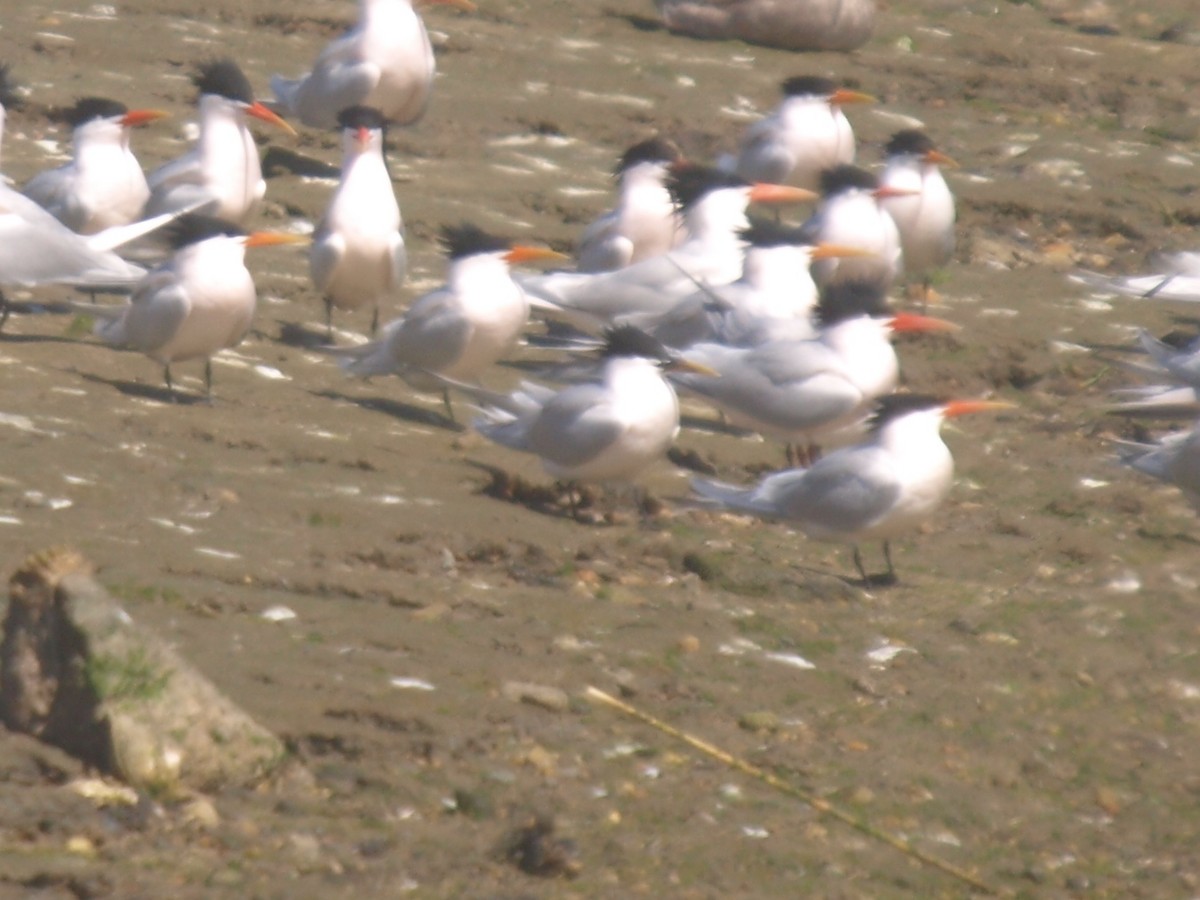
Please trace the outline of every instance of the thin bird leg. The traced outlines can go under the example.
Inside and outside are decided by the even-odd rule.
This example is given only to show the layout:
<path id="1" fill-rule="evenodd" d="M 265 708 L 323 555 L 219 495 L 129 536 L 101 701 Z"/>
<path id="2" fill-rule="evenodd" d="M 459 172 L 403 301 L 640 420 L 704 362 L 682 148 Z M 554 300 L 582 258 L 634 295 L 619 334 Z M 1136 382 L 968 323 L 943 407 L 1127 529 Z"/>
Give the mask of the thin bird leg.
<path id="1" fill-rule="evenodd" d="M 333 303 L 332 299 L 327 297 L 324 302 L 325 308 L 326 332 L 327 342 L 333 343 L 334 335 L 332 325 L 332 319 Z"/>
<path id="2" fill-rule="evenodd" d="M 890 550 L 890 542 L 885 540 L 882 545 L 884 557 L 887 564 L 886 584 L 895 584 L 898 579 L 892 560 Z"/>
<path id="3" fill-rule="evenodd" d="M 379 307 L 377 304 L 374 308 L 371 322 L 370 333 L 374 337 L 378 331 L 379 317 Z"/>
<path id="4" fill-rule="evenodd" d="M 176 403 L 177 399 L 174 388 L 170 368 L 170 363 L 164 365 L 164 378 L 168 391 L 171 403 Z"/>
<path id="5" fill-rule="evenodd" d="M 448 387 L 443 387 L 442 392 L 443 401 L 447 416 L 451 422 L 457 424 L 457 420 L 454 414 Z"/>
<path id="6" fill-rule="evenodd" d="M 205 360 L 205 378 L 206 398 L 211 404 L 212 400 L 212 362 L 210 358 Z"/>
<path id="7" fill-rule="evenodd" d="M 859 547 L 856 543 L 853 547 L 853 561 L 866 587 L 870 587 L 871 582 L 863 564 Z"/>
<path id="8" fill-rule="evenodd" d="M 4 325 L 7 321 L 11 312 L 10 302 L 5 294 L 0 289 L 0 330 L 3 330 Z"/>

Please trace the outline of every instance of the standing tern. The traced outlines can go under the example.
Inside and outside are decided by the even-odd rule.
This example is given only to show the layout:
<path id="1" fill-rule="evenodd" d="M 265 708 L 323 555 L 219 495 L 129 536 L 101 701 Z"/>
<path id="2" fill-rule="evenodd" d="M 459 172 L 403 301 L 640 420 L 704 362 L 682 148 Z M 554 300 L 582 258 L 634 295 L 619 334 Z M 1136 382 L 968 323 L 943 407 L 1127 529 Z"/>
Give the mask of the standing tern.
<path id="1" fill-rule="evenodd" d="M 110 227 L 127 224 L 139 219 L 150 193 L 145 174 L 130 147 L 130 129 L 166 116 L 166 112 L 150 109 L 129 110 L 124 104 L 104 98 L 86 97 L 77 101 L 67 117 L 72 126 L 73 156 L 69 164 L 37 174 L 24 186 L 23 193 L 43 207 L 70 229 L 81 234 L 92 234 Z"/>
<path id="2" fill-rule="evenodd" d="M 719 373 L 719 378 L 697 378 L 683 373 L 673 376 L 674 382 L 724 412 L 731 422 L 805 449 L 813 448 L 829 436 L 859 423 L 867 414 L 872 403 L 895 389 L 900 367 L 889 337 L 896 332 L 951 332 L 959 327 L 947 321 L 908 313 L 887 314 L 880 308 L 883 299 L 871 285 L 843 283 L 824 292 L 818 312 L 821 327 L 817 337 L 809 340 L 775 339 L 745 349 L 710 343 L 693 345 L 687 351 L 690 358 Z"/>
<path id="3" fill-rule="evenodd" d="M 275 232 L 246 232 L 231 223 L 203 215 L 192 214 L 178 218 L 167 233 L 174 253 L 165 262 L 151 271 L 136 285 L 129 303 L 123 305 L 75 304 L 76 308 L 96 317 L 95 333 L 105 343 L 143 353 L 164 366 L 164 379 L 172 400 L 176 399 L 170 366 L 175 362 L 204 357 L 206 394 L 211 397 L 212 375 L 210 358 L 220 350 L 238 345 L 250 328 L 256 306 L 256 289 L 243 257 L 247 248 L 307 241 L 307 237 Z"/>
<path id="4" fill-rule="evenodd" d="M 1011 408 L 1011 404 L 995 401 L 938 399 L 922 395 L 896 394 L 880 399 L 867 436 L 862 442 L 835 450 L 809 467 L 773 473 L 751 488 L 694 478 L 692 489 L 705 499 L 734 510 L 795 524 L 810 538 L 853 544 L 854 563 L 865 584 L 896 582 L 889 546 L 890 539 L 915 528 L 925 521 L 947 496 L 953 480 L 953 457 L 939 434 L 941 424 L 947 419 L 975 412 Z M 867 540 L 882 540 L 887 571 L 882 577 L 869 577 L 863 565 L 858 544 Z"/>
<path id="5" fill-rule="evenodd" d="M 750 43 L 796 51 L 847 51 L 855 49 L 867 41 L 873 31 L 876 11 L 875 0 L 654 0 L 664 23 L 670 31 L 708 39 L 739 39 Z"/>
<path id="6" fill-rule="evenodd" d="M 739 232 L 749 224 L 745 212 L 750 202 L 780 203 L 812 201 L 814 194 L 803 189 L 771 184 L 752 184 L 732 174 L 701 166 L 676 167 L 669 180 L 670 191 L 682 213 L 686 235 L 683 241 L 669 253 L 645 259 L 618 271 L 595 273 L 557 272 L 521 280 L 535 301 L 551 315 L 561 317 L 587 328 L 609 324 L 626 315 L 663 313 L 701 286 L 713 287 L 734 281 L 741 275 L 744 244 Z"/>
<path id="7" fill-rule="evenodd" d="M 529 261 L 567 258 L 561 254 L 543 247 L 518 245 L 469 225 L 443 228 L 443 238 L 450 258 L 446 284 L 416 300 L 402 317 L 385 324 L 378 338 L 360 346 L 330 350 L 346 373 L 362 377 L 397 373 L 419 390 L 443 391 L 448 414 L 453 418 L 444 379 L 471 383 L 515 346 L 528 320 L 529 306 L 524 292 L 513 279 L 508 266 Z"/>
<path id="8" fill-rule="evenodd" d="M 603 366 L 598 382 L 571 385 L 559 391 L 527 382 L 509 396 L 479 391 L 470 392 L 482 405 L 482 414 L 473 426 L 486 437 L 509 448 L 537 455 L 550 476 L 568 481 L 628 482 L 665 455 L 679 431 L 679 405 L 674 391 L 662 374 L 668 370 L 691 370 L 710 374 L 708 370 L 672 353 L 640 330 L 627 326 L 608 331 L 602 352 Z"/>
<path id="9" fill-rule="evenodd" d="M 813 277 L 820 286 L 841 280 L 875 281 L 885 293 L 903 269 L 901 237 L 895 221 L 881 205 L 891 197 L 907 197 L 914 193 L 913 189 L 880 185 L 875 175 L 855 166 L 841 165 L 821 172 L 821 200 L 813 216 L 802 226 L 811 241 L 856 247 L 867 252 L 864 256 L 822 260 L 813 266 Z"/>
<path id="10" fill-rule="evenodd" d="M 151 194 L 145 209 L 145 216 L 186 208 L 235 223 L 244 223 L 265 195 L 266 184 L 263 179 L 257 146 L 246 120 L 247 115 L 272 124 L 294 135 L 294 129 L 274 112 L 254 100 L 252 87 L 241 69 L 230 59 L 208 62 L 201 66 L 194 79 L 199 92 L 199 136 L 196 146 L 183 156 L 158 168 L 148 178 Z"/>
<path id="11" fill-rule="evenodd" d="M 343 157 L 340 182 L 314 234 L 309 258 L 312 281 L 325 300 L 327 336 L 332 340 L 332 308 L 372 308 L 371 333 L 377 331 L 380 301 L 395 294 L 404 279 L 407 264 L 402 219 L 384 157 L 384 121 L 379 110 L 355 105 L 338 114 L 342 132 Z"/>
<path id="12" fill-rule="evenodd" d="M 753 124 L 746 130 L 735 158 L 724 160 L 723 164 L 748 181 L 793 184 L 815 190 L 820 185 L 820 172 L 837 165 L 854 163 L 856 151 L 853 130 L 841 107 L 845 104 L 874 102 L 874 98 L 864 93 L 840 88 L 830 79 L 814 76 L 794 76 L 781 83 L 784 98 L 771 114 Z"/>
<path id="13" fill-rule="evenodd" d="M 293 80 L 273 75 L 270 84 L 281 106 L 309 127 L 335 128 L 340 110 L 360 104 L 379 109 L 387 121 L 402 125 L 411 124 L 420 118 L 427 106 L 435 73 L 434 53 L 424 24 L 415 9 L 413 0 L 361 0 L 358 25 L 323 49 L 309 73 Z M 468 0 L 425 0 L 471 11 L 476 7 Z"/>
<path id="14" fill-rule="evenodd" d="M 905 273 L 911 278 L 921 278 L 924 298 L 929 298 L 931 273 L 952 259 L 955 245 L 955 200 L 940 170 L 940 166 L 956 166 L 954 160 L 939 151 L 929 137 L 921 130 L 907 129 L 893 134 L 885 149 L 886 159 L 885 168 L 879 179 L 880 188 L 897 192 L 880 200 L 880 204 L 891 216 L 899 229 Z"/>
<path id="15" fill-rule="evenodd" d="M 681 161 L 681 153 L 674 143 L 661 138 L 651 138 L 631 146 L 622 156 L 616 169 L 619 195 L 615 207 L 592 222 L 584 231 L 577 250 L 577 270 L 581 272 L 609 271 L 622 268 L 646 258 L 662 255 L 672 249 L 682 237 L 682 227 L 676 207 L 666 183 L 671 167 Z"/>

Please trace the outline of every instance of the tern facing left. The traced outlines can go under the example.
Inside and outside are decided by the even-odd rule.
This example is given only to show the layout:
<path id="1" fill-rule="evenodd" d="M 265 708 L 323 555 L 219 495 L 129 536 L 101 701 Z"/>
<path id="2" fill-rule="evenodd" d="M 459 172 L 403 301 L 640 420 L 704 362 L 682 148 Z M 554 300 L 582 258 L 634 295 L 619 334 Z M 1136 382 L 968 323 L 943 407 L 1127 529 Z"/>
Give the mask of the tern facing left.
<path id="1" fill-rule="evenodd" d="M 1006 402 L 973 400 L 943 400 L 916 394 L 895 394 L 881 399 L 864 442 L 838 449 L 807 468 L 787 470 L 770 475 L 753 487 L 743 487 L 697 478 L 691 484 L 697 494 L 724 507 L 793 524 L 811 538 L 853 544 L 855 565 L 865 584 L 896 582 L 888 541 L 895 536 L 909 532 L 927 520 L 948 494 L 953 480 L 953 457 L 938 433 L 944 420 L 969 413 L 1012 407 Z M 881 577 L 867 576 L 857 544 L 869 540 L 882 540 L 888 571 Z"/>
<path id="2" fill-rule="evenodd" d="M 73 157 L 69 164 L 37 174 L 23 187 L 23 193 L 42 206 L 70 229 L 80 234 L 93 234 L 110 227 L 128 224 L 138 219 L 150 193 L 142 167 L 130 149 L 130 129 L 166 116 L 165 112 L 148 109 L 129 110 L 123 103 L 98 97 L 85 97 L 76 102 L 67 117 L 73 129 Z"/>
<path id="3" fill-rule="evenodd" d="M 335 128 L 340 110 L 355 105 L 364 105 L 379 109 L 387 121 L 401 125 L 410 124 L 420 118 L 427 106 L 435 73 L 434 54 L 426 29 L 411 0 L 361 0 L 359 21 L 356 27 L 326 46 L 315 61 L 312 71 L 295 80 L 273 75 L 270 83 L 280 104 L 307 125 L 319 128 Z M 441 3 L 470 11 L 475 5 L 467 0 L 426 0 L 431 3 Z"/>
<path id="4" fill-rule="evenodd" d="M 379 111 L 359 105 L 342 110 L 338 117 L 342 130 L 343 158 L 340 182 L 314 235 L 309 258 L 312 281 L 325 300 L 327 336 L 332 340 L 332 309 L 372 308 L 371 334 L 377 331 L 380 301 L 395 294 L 404 280 L 408 258 L 402 233 L 402 219 L 383 154 L 384 121 Z"/>
<path id="5" fill-rule="evenodd" d="M 164 377 L 171 399 L 175 399 L 171 370 L 172 363 L 204 357 L 206 392 L 211 397 L 211 357 L 220 350 L 238 345 L 250 329 L 256 306 L 256 288 L 243 260 L 246 248 L 307 241 L 298 235 L 269 232 L 246 233 L 234 224 L 195 214 L 181 217 L 168 230 L 173 252 L 167 261 L 145 275 L 126 305 L 75 304 L 77 308 L 97 317 L 95 333 L 107 344 L 141 352 L 164 366 Z"/>

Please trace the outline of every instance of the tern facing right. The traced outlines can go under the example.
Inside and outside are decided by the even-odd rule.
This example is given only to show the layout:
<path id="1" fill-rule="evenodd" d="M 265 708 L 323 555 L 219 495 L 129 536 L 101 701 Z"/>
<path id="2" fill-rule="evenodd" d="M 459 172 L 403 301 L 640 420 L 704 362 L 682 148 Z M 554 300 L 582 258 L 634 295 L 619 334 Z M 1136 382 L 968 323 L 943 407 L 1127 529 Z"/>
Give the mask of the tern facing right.
<path id="1" fill-rule="evenodd" d="M 895 394 L 880 400 L 865 441 L 833 451 L 808 468 L 786 470 L 770 475 L 751 488 L 694 478 L 692 489 L 705 499 L 731 509 L 792 523 L 813 539 L 852 543 L 855 565 L 865 584 L 896 582 L 890 551 L 889 540 L 922 524 L 944 500 L 952 484 L 954 467 L 952 455 L 938 434 L 944 420 L 973 412 L 1011 408 L 1011 404 L 996 401 L 939 399 L 923 395 Z M 858 543 L 869 540 L 882 540 L 888 572 L 871 578 L 863 566 Z"/>
<path id="2" fill-rule="evenodd" d="M 309 257 L 312 281 L 325 300 L 327 336 L 332 339 L 332 308 L 354 309 L 366 306 L 373 310 L 371 332 L 377 331 L 380 301 L 396 292 L 404 279 L 407 263 L 401 215 L 384 159 L 382 114 L 372 108 L 357 106 L 342 110 L 338 117 L 342 130 L 343 158 L 340 182 L 314 235 Z"/>

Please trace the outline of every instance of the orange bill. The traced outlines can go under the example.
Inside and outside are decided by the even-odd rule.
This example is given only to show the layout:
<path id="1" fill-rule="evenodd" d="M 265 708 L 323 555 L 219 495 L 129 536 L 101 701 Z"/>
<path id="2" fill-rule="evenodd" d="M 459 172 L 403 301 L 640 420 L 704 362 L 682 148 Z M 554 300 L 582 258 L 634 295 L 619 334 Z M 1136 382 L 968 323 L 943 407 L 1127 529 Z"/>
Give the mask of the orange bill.
<path id="1" fill-rule="evenodd" d="M 144 125 L 161 118 L 169 117 L 170 113 L 166 111 L 153 109 L 137 109 L 129 111 L 122 117 L 120 121 L 123 126 L 130 127 L 136 127 Z"/>
<path id="2" fill-rule="evenodd" d="M 257 100 L 246 108 L 246 113 L 251 116 L 276 126 L 295 136 L 297 133 L 291 125 L 276 113 Z"/>
<path id="3" fill-rule="evenodd" d="M 829 102 L 835 105 L 839 105 L 859 103 L 876 103 L 878 99 L 871 95 L 861 92 L 845 89 L 838 89 L 831 96 Z"/>
<path id="4" fill-rule="evenodd" d="M 752 202 L 771 204 L 779 204 L 812 202 L 818 199 L 818 195 L 812 191 L 798 187 L 760 182 L 752 185 L 750 196 Z"/>
<path id="5" fill-rule="evenodd" d="M 1016 404 L 1003 401 L 973 400 L 952 400 L 946 403 L 944 410 L 944 417 L 950 418 L 973 413 L 1017 408 Z"/>
<path id="6" fill-rule="evenodd" d="M 311 236 L 285 232 L 263 231 L 256 231 L 248 234 L 245 240 L 245 247 L 257 247 L 307 243 L 311 240 Z"/>
<path id="7" fill-rule="evenodd" d="M 513 245 L 503 258 L 510 264 L 516 264 L 539 261 L 565 261 L 570 258 L 564 254 L 549 248 L 526 245 Z"/>
<path id="8" fill-rule="evenodd" d="M 827 243 L 819 243 L 814 246 L 811 255 L 812 260 L 842 258 L 869 257 L 875 257 L 879 255 L 873 251 L 859 247 Z"/>
<path id="9" fill-rule="evenodd" d="M 889 324 L 893 331 L 899 333 L 920 333 L 953 332 L 961 330 L 961 326 L 943 319 L 911 313 L 901 312 L 892 317 Z"/>

